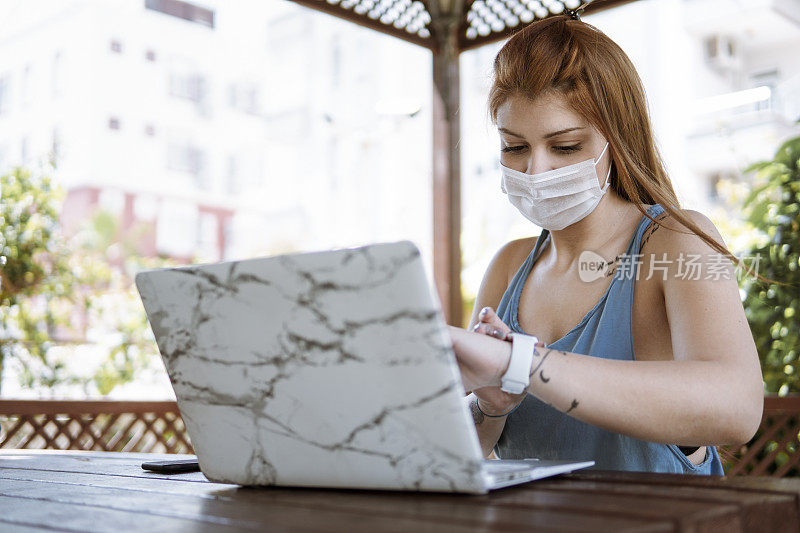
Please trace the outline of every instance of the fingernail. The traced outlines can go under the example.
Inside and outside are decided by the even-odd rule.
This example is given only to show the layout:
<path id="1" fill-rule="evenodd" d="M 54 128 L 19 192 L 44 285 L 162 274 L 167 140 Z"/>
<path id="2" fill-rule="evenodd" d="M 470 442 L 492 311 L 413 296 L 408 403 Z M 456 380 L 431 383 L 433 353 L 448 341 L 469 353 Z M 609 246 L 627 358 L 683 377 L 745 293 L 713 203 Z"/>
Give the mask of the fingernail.
<path id="1" fill-rule="evenodd" d="M 483 307 L 479 314 L 480 317 L 484 317 L 488 312 L 488 307 Z"/>

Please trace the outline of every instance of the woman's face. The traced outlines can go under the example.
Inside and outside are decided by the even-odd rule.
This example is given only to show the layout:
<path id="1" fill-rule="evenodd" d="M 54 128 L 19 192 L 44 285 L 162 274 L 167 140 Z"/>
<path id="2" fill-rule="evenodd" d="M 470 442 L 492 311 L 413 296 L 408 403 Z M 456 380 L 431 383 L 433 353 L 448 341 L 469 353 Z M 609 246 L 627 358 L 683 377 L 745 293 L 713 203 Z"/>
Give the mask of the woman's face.
<path id="1" fill-rule="evenodd" d="M 511 96 L 497 111 L 497 125 L 501 140 L 501 161 L 506 167 L 529 174 L 536 174 L 599 157 L 607 141 L 599 131 L 569 107 L 564 97 L 559 92 L 551 91 L 533 101 L 521 96 Z M 603 186 L 610 166 L 610 146 L 596 166 L 599 186 Z"/>

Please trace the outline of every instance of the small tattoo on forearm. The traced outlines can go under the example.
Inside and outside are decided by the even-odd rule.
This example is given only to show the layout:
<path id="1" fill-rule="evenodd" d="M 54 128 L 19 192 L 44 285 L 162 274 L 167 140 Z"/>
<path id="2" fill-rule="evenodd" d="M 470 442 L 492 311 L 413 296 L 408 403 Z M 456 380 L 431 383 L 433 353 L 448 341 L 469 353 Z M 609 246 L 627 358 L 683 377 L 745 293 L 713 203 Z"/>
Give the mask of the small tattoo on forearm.
<path id="1" fill-rule="evenodd" d="M 543 365 L 550 354 L 552 350 L 545 348 L 543 353 L 540 353 L 538 349 L 534 347 L 534 356 L 542 358 L 537 362 L 536 366 L 532 369 L 529 375 L 529 378 L 534 379 L 538 371 L 539 379 L 544 383 L 550 382 L 550 378 L 544 376 L 543 371 Z"/>
<path id="2" fill-rule="evenodd" d="M 566 411 L 565 413 L 568 413 L 574 409 L 578 407 L 579 403 L 576 399 L 573 399 L 571 405 Z"/>
<path id="3" fill-rule="evenodd" d="M 554 350 L 547 348 L 534 347 L 534 359 L 539 358 L 535 365 L 529 373 L 529 378 L 535 379 L 538 372 L 538 376 L 541 382 L 546 383 L 550 382 L 551 378 L 544 375 L 544 370 L 543 365 L 550 354 L 554 352 L 561 355 L 566 356 L 568 352 L 561 350 Z"/>
<path id="4" fill-rule="evenodd" d="M 537 364 L 531 371 L 529 375 L 529 377 L 533 377 L 540 369 L 546 360 L 550 353 L 549 349 L 542 357 L 540 361 Z"/>

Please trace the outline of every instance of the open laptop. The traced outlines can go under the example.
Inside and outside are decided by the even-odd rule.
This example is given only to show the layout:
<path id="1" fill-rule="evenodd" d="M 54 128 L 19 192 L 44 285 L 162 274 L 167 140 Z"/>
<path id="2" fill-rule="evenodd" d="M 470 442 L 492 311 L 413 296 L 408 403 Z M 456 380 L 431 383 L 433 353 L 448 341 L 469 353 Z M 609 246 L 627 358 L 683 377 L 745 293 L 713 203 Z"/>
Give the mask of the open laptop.
<path id="1" fill-rule="evenodd" d="M 212 481 L 239 484 L 465 492 L 478 493 L 591 466 L 594 461 L 484 461 L 438 300 L 426 276 L 418 247 L 407 241 L 336 250 L 140 272 L 135 280 L 203 473 Z"/>

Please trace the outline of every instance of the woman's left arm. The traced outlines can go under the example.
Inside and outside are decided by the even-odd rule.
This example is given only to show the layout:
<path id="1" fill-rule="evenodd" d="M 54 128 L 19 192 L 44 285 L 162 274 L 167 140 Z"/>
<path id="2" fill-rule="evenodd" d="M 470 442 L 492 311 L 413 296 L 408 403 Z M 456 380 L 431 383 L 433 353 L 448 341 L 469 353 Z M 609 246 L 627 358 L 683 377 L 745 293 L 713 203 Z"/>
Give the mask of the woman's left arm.
<path id="1" fill-rule="evenodd" d="M 763 385 L 759 361 L 752 335 L 745 317 L 732 264 L 696 236 L 656 227 L 649 239 L 656 261 L 667 269 L 661 281 L 672 341 L 673 361 L 620 361 L 537 347 L 534 354 L 528 392 L 557 409 L 587 423 L 644 440 L 690 446 L 736 444 L 748 442 L 760 424 L 763 404 Z M 498 386 L 510 358 L 510 344 L 486 336 L 452 328 L 452 336 L 465 381 L 476 380 L 471 386 Z M 713 224 L 700 213 L 686 211 L 714 239 L 722 240 Z M 682 279 L 689 261 L 701 264 L 700 279 Z M 727 279 L 711 272 L 726 271 Z"/>

